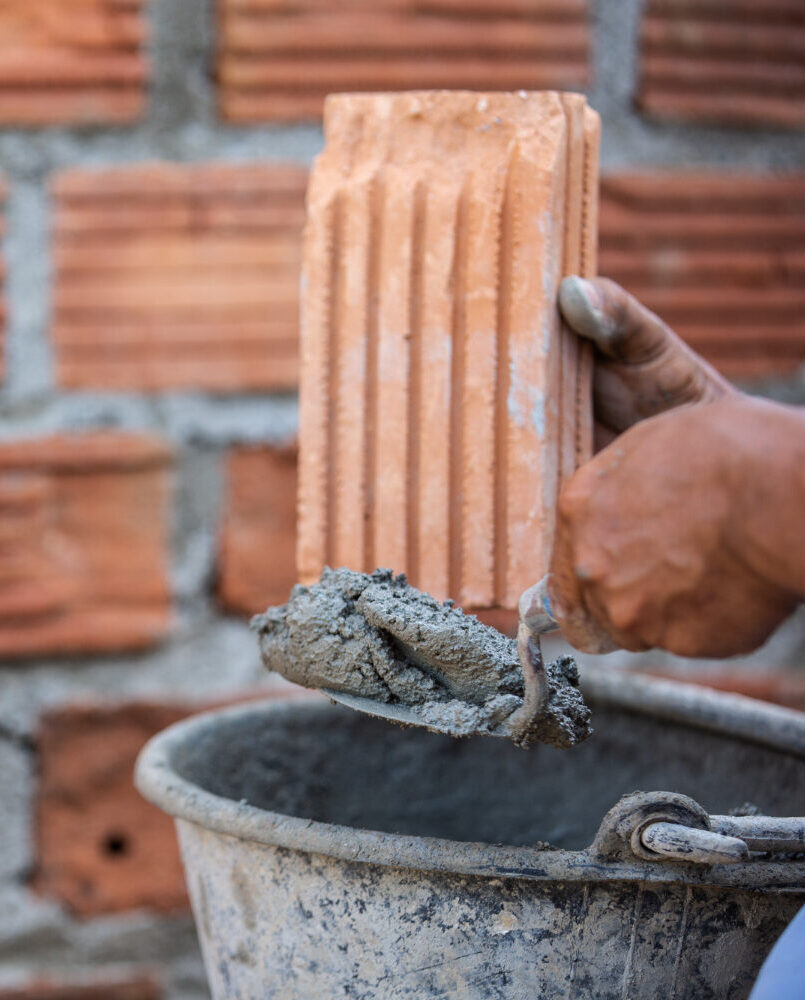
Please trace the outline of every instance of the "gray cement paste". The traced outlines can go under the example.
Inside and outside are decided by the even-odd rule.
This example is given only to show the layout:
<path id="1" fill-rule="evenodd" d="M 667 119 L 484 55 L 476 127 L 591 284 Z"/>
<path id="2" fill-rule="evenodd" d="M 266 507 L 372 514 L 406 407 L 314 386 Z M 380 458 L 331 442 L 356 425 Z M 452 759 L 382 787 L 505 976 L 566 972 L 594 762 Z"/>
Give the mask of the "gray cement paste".
<path id="1" fill-rule="evenodd" d="M 314 586 L 295 586 L 286 605 L 270 609 L 253 620 L 266 666 L 292 681 L 308 688 L 327 688 L 388 703 L 417 706 L 422 720 L 457 736 L 493 731 L 523 704 L 523 679 L 515 642 L 447 602 L 441 603 L 409 585 L 405 577 L 380 568 L 371 574 L 327 568 Z M 545 666 L 551 694 L 533 737 L 562 746 L 574 745 L 590 734 L 590 714 L 578 690 L 578 673 L 573 659 L 566 656 Z"/>

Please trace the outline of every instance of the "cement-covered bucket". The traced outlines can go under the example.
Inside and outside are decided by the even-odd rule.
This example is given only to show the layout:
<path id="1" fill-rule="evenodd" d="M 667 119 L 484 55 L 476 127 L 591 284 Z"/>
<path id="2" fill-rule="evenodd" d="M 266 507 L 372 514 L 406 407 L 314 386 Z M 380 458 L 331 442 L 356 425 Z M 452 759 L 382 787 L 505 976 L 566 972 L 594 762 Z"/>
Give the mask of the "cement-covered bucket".
<path id="1" fill-rule="evenodd" d="M 744 998 L 769 949 L 805 897 L 805 752 L 805 715 L 676 683 L 594 673 L 588 677 L 586 694 L 595 712 L 596 734 L 582 747 L 566 753 L 542 745 L 526 752 L 493 738 L 456 741 L 419 730 L 404 730 L 321 702 L 260 703 L 208 713 L 174 726 L 150 741 L 138 763 L 137 784 L 145 796 L 176 817 L 189 889 L 210 983 L 215 1000 L 370 998 L 506 998 Z"/>

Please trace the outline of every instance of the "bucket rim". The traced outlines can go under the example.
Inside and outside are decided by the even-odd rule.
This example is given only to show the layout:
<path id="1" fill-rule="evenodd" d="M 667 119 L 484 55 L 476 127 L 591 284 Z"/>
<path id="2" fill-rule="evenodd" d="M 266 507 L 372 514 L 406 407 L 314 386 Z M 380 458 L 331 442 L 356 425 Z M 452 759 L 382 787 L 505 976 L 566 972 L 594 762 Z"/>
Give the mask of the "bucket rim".
<path id="1" fill-rule="evenodd" d="M 317 854 L 344 861 L 464 876 L 560 882 L 579 881 L 604 882 L 641 880 L 650 882 L 732 886 L 802 892 L 805 869 L 800 864 L 772 876 L 767 863 L 759 862 L 740 865 L 701 865 L 637 860 L 605 863 L 589 849 L 573 850 L 492 844 L 386 832 L 346 826 L 280 813 L 216 794 L 181 776 L 173 762 L 182 748 L 224 722 L 260 716 L 268 726 L 272 716 L 303 716 L 312 713 L 344 714 L 350 711 L 317 699 L 279 699 L 275 697 L 226 708 L 216 708 L 175 723 L 150 739 L 138 756 L 134 783 L 143 796 L 175 819 L 214 833 L 261 845 Z M 760 711 L 775 707 L 753 702 Z M 595 696 L 599 705 L 608 700 L 605 696 Z M 721 692 L 712 692 L 718 701 Z M 805 733 L 805 713 L 801 718 Z"/>

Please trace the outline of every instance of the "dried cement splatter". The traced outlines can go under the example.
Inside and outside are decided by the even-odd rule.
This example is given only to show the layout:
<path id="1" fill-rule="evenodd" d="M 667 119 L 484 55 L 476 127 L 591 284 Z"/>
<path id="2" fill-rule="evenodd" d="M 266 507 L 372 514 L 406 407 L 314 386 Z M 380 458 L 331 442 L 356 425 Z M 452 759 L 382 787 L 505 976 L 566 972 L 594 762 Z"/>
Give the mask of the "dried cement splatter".
<path id="1" fill-rule="evenodd" d="M 409 585 L 404 575 L 394 576 L 390 570 L 378 570 L 369 575 L 343 569 L 325 569 L 317 585 L 293 587 L 288 604 L 269 610 L 253 619 L 265 664 L 295 683 L 312 688 L 328 688 L 385 702 L 417 706 L 422 719 L 457 736 L 493 731 L 523 704 L 523 680 L 515 642 L 448 603 L 441 603 Z M 551 693 L 537 738 L 566 747 L 581 741 L 589 735 L 590 714 L 578 690 L 578 674 L 572 658 L 564 657 L 546 666 Z"/>

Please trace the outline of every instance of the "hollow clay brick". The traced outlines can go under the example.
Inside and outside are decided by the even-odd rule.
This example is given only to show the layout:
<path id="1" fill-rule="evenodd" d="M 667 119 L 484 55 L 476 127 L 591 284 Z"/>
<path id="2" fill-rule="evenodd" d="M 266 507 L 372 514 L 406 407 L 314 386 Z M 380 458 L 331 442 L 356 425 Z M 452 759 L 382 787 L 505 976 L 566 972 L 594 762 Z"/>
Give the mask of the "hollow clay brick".
<path id="1" fill-rule="evenodd" d="M 59 381 L 64 387 L 127 390 L 199 389 L 224 392 L 295 389 L 298 376 L 298 285 L 307 170 L 283 166 L 155 164 L 112 169 L 64 171 L 55 179 L 55 225 L 54 248 L 56 272 L 53 331 Z"/>
<path id="2" fill-rule="evenodd" d="M 219 65 L 220 105 L 223 116 L 231 121 L 288 120 L 321 117 L 325 94 L 341 91 L 389 91 L 425 88 L 505 90 L 549 88 L 583 88 L 589 79 L 588 67 L 590 0 L 353 0 L 339 4 L 318 0 L 220 0 L 220 46 Z"/>
<path id="3" fill-rule="evenodd" d="M 251 614 L 263 611 L 269 606 L 284 603 L 297 579 L 295 554 L 296 535 L 297 450 L 295 445 L 283 447 L 242 448 L 234 450 L 227 460 L 225 512 L 220 541 L 219 598 L 225 607 L 239 614 Z"/>
<path id="4" fill-rule="evenodd" d="M 40 655 L 129 650 L 150 646 L 166 635 L 170 617 L 170 599 L 167 575 L 170 488 L 169 475 L 170 454 L 160 440 L 145 436 L 107 432 L 0 443 L 0 589 L 0 659 Z"/>
<path id="5" fill-rule="evenodd" d="M 58 899 L 75 914 L 84 918 L 143 907 L 160 912 L 173 912 L 187 907 L 185 881 L 172 819 L 140 796 L 133 786 L 133 772 L 137 756 L 147 740 L 167 726 L 195 712 L 216 706 L 133 701 L 114 704 L 67 705 L 49 711 L 41 718 L 36 741 L 39 779 L 35 797 L 36 857 L 33 886 L 40 894 Z M 236 700 L 320 697 L 302 689 L 243 692 Z"/>
<path id="6" fill-rule="evenodd" d="M 302 580 L 316 579 L 325 563 L 368 571 L 379 565 L 407 572 L 415 585 L 473 608 L 514 608 L 521 591 L 544 574 L 550 549 L 557 489 L 591 450 L 590 359 L 573 336 L 562 329 L 556 305 L 557 286 L 564 273 L 595 272 L 598 119 L 580 95 L 419 92 L 397 95 L 351 95 L 328 98 L 325 117 L 326 147 L 311 176 L 304 260 L 298 569 Z"/>
<path id="7" fill-rule="evenodd" d="M 663 318 L 694 347 L 730 377 L 777 376 L 797 369 L 805 360 L 805 174 L 769 176 L 687 172 L 614 175 L 602 180 L 600 224 L 601 240 L 600 272 L 617 280 Z"/>
<path id="8" fill-rule="evenodd" d="M 116 976 L 109 976 L 96 972 L 91 980 L 83 981 L 72 978 L 66 980 L 62 977 L 52 976 L 37 977 L 18 986 L 0 989 L 0 1000 L 160 1000 L 164 994 L 158 982 L 150 975 L 131 976 L 127 978 Z"/>
<path id="9" fill-rule="evenodd" d="M 187 904 L 183 873 L 171 818 L 142 799 L 134 788 L 132 776 L 136 756 L 149 737 L 191 713 L 187 706 L 146 703 L 129 703 L 117 706 L 70 706 L 52 711 L 41 720 L 37 742 L 40 775 L 36 801 L 37 858 L 34 885 L 41 894 L 57 898 L 82 917 L 141 907 L 167 912 L 185 908 Z"/>
<path id="10" fill-rule="evenodd" d="M 805 88 L 805 9 L 799 0 L 648 0 L 643 17 L 641 40 L 639 107 L 654 117 L 720 123 L 801 128 L 805 123 L 805 107 L 801 98 Z"/>
<path id="11" fill-rule="evenodd" d="M 144 53 L 146 0 L 28 0 L 6 0 L 0 7 L 0 123 L 6 125 L 32 125 L 124 123 L 136 120 L 144 110 L 147 80 L 147 66 Z"/>

